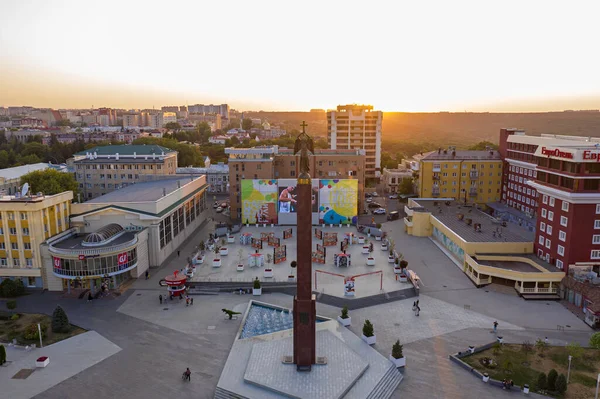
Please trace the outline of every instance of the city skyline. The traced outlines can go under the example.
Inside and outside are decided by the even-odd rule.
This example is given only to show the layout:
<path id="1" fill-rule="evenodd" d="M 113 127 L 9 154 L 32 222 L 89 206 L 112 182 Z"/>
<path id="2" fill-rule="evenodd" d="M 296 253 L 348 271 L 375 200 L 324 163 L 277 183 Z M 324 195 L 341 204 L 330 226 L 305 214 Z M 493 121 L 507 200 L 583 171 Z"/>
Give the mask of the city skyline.
<path id="1" fill-rule="evenodd" d="M 492 8 L 473 1 L 427 4 L 386 4 L 385 9 L 360 2 L 303 3 L 301 8 L 275 2 L 234 2 L 225 9 L 219 3 L 197 2 L 174 2 L 165 7 L 159 2 L 104 2 L 102 8 L 71 1 L 6 1 L 0 6 L 0 106 L 19 105 L 59 108 L 86 108 L 103 106 L 128 109 L 204 103 L 227 103 L 237 110 L 307 111 L 312 108 L 333 109 L 337 104 L 368 103 L 383 111 L 427 112 L 448 111 L 532 112 L 600 108 L 600 83 L 594 71 L 598 56 L 593 52 L 594 24 L 600 5 L 589 1 L 567 9 L 558 2 L 505 2 Z"/>

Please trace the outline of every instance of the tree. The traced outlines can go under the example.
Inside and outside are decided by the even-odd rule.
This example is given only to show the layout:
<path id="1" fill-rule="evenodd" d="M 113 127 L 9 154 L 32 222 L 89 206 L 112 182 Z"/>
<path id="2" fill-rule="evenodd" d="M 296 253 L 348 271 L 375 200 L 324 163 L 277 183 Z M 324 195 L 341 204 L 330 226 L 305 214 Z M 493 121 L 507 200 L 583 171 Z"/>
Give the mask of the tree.
<path id="1" fill-rule="evenodd" d="M 242 129 L 246 131 L 250 131 L 252 127 L 252 120 L 250 119 L 245 118 L 242 122 Z"/>
<path id="2" fill-rule="evenodd" d="M 596 349 L 600 349 L 600 332 L 597 332 L 593 334 L 592 335 L 589 342 L 589 346 Z"/>
<path id="3" fill-rule="evenodd" d="M 403 357 L 403 347 L 400 343 L 398 339 L 394 344 L 392 348 L 392 357 L 396 359 L 399 359 Z"/>
<path id="4" fill-rule="evenodd" d="M 46 195 L 53 195 L 68 191 L 72 191 L 74 196 L 77 194 L 78 186 L 73 174 L 60 172 L 53 169 L 46 169 L 44 170 L 34 171 L 26 174 L 21 177 L 21 184 L 29 183 L 31 192 L 34 193 L 41 192 Z"/>
<path id="5" fill-rule="evenodd" d="M 5 297 L 14 297 L 19 296 L 24 294 L 25 289 L 23 284 L 20 279 L 14 280 L 9 279 L 5 279 L 0 285 L 0 296 Z"/>
<path id="6" fill-rule="evenodd" d="M 547 344 L 541 339 L 537 339 L 535 344 L 536 348 L 539 352 L 539 356 L 543 356 L 544 351 L 547 349 Z"/>
<path id="7" fill-rule="evenodd" d="M 366 337 L 372 337 L 374 334 L 374 328 L 371 322 L 367 319 L 364 324 L 363 327 L 363 335 Z"/>
<path id="8" fill-rule="evenodd" d="M 560 374 L 557 379 L 555 385 L 555 390 L 560 393 L 563 394 L 567 389 L 567 382 L 566 378 L 564 374 Z"/>
<path id="9" fill-rule="evenodd" d="M 556 370 L 555 369 L 551 369 L 547 377 L 547 386 L 549 390 L 555 391 L 556 389 L 556 384 L 558 376 L 558 374 Z"/>
<path id="10" fill-rule="evenodd" d="M 574 361 L 580 358 L 581 358 L 584 352 L 584 349 L 577 343 L 569 343 L 566 347 L 568 354 L 572 356 Z"/>
<path id="11" fill-rule="evenodd" d="M 478 143 L 469 147 L 468 150 L 478 150 L 482 151 L 486 150 L 486 146 L 493 150 L 497 150 L 498 149 L 498 145 L 490 142 L 488 141 L 482 141 Z"/>
<path id="12" fill-rule="evenodd" d="M 398 188 L 398 192 L 403 195 L 409 195 L 413 193 L 413 187 L 412 180 L 407 178 L 403 178 Z"/>
<path id="13" fill-rule="evenodd" d="M 527 359 L 529 353 L 533 352 L 534 348 L 532 343 L 528 341 L 525 341 L 522 343 L 521 350 L 525 355 Z"/>
<path id="14" fill-rule="evenodd" d="M 547 386 L 547 381 L 546 374 L 542 372 L 538 376 L 537 382 L 537 386 L 539 390 L 545 390 Z"/>
<path id="15" fill-rule="evenodd" d="M 181 129 L 181 125 L 179 123 L 175 122 L 168 122 L 164 127 L 168 130 L 173 130 L 177 132 L 178 131 Z"/>
<path id="16" fill-rule="evenodd" d="M 52 318 L 52 331 L 56 333 L 68 333 L 70 330 L 70 324 L 66 312 L 59 306 L 57 306 L 53 313 Z"/>
<path id="17" fill-rule="evenodd" d="M 381 169 L 396 169 L 398 166 L 398 162 L 393 158 L 392 157 L 390 153 L 386 152 L 382 152 L 381 155 Z"/>

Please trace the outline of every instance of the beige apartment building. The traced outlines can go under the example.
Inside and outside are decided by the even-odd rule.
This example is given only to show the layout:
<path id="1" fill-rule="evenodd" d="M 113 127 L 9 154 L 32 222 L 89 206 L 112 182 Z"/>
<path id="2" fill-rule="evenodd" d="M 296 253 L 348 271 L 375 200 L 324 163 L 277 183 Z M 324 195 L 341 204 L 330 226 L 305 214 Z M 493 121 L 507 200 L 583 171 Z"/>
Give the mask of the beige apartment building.
<path id="1" fill-rule="evenodd" d="M 299 157 L 293 154 L 293 150 L 285 147 L 271 146 L 248 148 L 226 148 L 225 153 L 229 155 L 229 171 L 231 218 L 235 220 L 241 220 L 241 179 L 295 179 L 299 174 Z M 353 150 L 343 149 L 336 150 L 326 149 L 316 149 L 314 156 L 310 156 L 310 174 L 313 179 L 357 179 L 359 191 L 358 200 L 358 209 L 363 209 L 365 174 L 365 151 L 360 149 Z"/>
<path id="2" fill-rule="evenodd" d="M 88 200 L 124 187 L 137 183 L 161 179 L 167 176 L 176 174 L 177 164 L 177 151 L 156 145 L 112 145 L 95 147 L 75 154 L 69 163 L 72 163 L 75 171 L 75 177 L 79 185 L 79 190 L 82 196 L 81 201 Z"/>
<path id="3" fill-rule="evenodd" d="M 70 206 L 73 194 L 70 190 L 59 194 L 47 196 L 43 195 L 21 196 L 0 196 L 0 281 L 6 279 L 21 280 L 26 288 L 47 288 L 40 251 L 40 245 L 46 240 L 69 229 Z"/>
<path id="4" fill-rule="evenodd" d="M 361 149 L 365 151 L 366 157 L 366 168 L 365 172 L 366 178 L 379 178 L 381 174 L 381 140 L 383 112 L 379 111 L 373 111 L 373 106 L 369 105 L 339 105 L 336 110 L 331 110 L 327 112 L 327 129 L 328 143 L 331 149 L 345 149 L 356 150 Z"/>

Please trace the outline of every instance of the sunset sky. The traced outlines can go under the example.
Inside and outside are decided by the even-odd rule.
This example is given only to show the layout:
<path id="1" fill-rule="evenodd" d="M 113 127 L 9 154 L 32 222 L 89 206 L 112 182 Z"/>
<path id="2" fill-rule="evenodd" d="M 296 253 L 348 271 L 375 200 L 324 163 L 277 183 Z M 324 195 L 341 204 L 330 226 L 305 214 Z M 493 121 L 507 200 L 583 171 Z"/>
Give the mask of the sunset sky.
<path id="1" fill-rule="evenodd" d="M 600 108 L 599 1 L 330 1 L 182 1 L 0 0 L 0 106 L 29 105 L 54 108 L 104 106 L 123 108 L 143 108 L 200 103 L 227 103 L 239 110 L 308 110 L 312 108 L 331 108 L 344 103 L 369 103 L 384 111 L 534 111 Z"/>

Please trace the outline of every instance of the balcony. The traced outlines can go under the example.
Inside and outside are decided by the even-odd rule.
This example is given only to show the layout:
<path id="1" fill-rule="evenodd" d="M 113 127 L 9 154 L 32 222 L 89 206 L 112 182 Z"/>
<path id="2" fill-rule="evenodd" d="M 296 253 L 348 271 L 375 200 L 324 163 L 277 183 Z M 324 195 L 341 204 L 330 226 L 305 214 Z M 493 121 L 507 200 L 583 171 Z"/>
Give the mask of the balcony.
<path id="1" fill-rule="evenodd" d="M 439 164 L 434 164 L 433 167 L 433 172 L 440 172 L 441 170 L 441 165 Z"/>
<path id="2" fill-rule="evenodd" d="M 440 179 L 440 175 L 438 174 L 434 174 L 432 178 L 435 181 L 439 181 Z"/>
<path id="3" fill-rule="evenodd" d="M 440 195 L 440 191 L 438 187 L 438 189 L 433 188 L 435 189 L 432 189 L 432 196 L 434 197 L 438 197 Z"/>
<path id="4" fill-rule="evenodd" d="M 477 197 L 478 193 L 477 189 L 470 189 L 469 192 L 469 196 L 473 197 Z"/>
<path id="5" fill-rule="evenodd" d="M 105 255 L 111 253 L 117 252 L 128 249 L 138 243 L 137 235 L 135 238 L 127 242 L 118 245 L 110 246 L 105 246 L 93 248 L 65 249 L 50 245 L 49 249 L 51 254 L 56 254 L 77 257 L 80 255 L 88 256 L 99 255 Z"/>
<path id="6" fill-rule="evenodd" d="M 471 170 L 469 174 L 469 177 L 472 179 L 478 179 L 479 175 L 479 172 L 475 170 L 476 171 L 472 170 Z"/>

